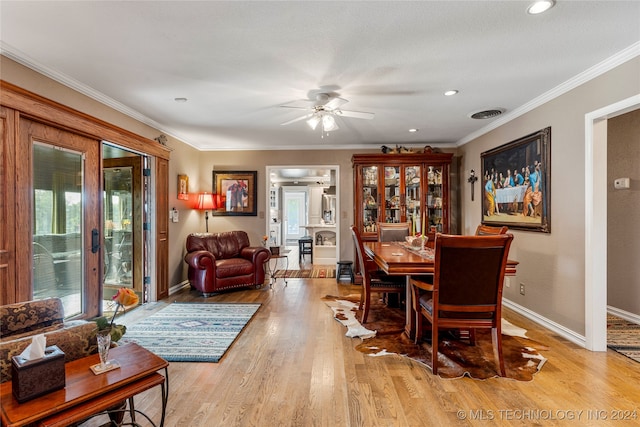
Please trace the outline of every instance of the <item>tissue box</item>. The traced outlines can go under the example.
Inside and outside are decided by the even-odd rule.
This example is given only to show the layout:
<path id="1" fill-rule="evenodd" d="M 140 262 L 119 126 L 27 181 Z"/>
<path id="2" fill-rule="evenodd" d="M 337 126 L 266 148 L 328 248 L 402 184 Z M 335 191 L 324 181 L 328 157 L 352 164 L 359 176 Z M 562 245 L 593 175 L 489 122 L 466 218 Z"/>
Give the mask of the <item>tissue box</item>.
<path id="1" fill-rule="evenodd" d="M 27 360 L 19 356 L 12 356 L 12 391 L 15 398 L 21 403 L 53 391 L 61 389 L 65 387 L 65 354 L 56 345 L 46 347 L 44 357 L 36 360 Z"/>
<path id="2" fill-rule="evenodd" d="M 272 255 L 276 255 L 276 256 L 280 254 L 280 247 L 278 246 L 271 246 L 270 249 L 270 253 L 271 251 Z"/>

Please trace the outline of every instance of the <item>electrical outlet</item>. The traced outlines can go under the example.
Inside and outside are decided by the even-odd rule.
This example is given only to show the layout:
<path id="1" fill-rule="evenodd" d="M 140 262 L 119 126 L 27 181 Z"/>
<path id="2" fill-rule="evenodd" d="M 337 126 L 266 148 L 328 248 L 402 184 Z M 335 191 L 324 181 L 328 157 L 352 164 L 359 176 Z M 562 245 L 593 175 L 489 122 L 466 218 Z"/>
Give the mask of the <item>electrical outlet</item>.
<path id="1" fill-rule="evenodd" d="M 524 283 L 520 283 L 520 293 L 521 295 L 525 295 L 525 285 Z"/>

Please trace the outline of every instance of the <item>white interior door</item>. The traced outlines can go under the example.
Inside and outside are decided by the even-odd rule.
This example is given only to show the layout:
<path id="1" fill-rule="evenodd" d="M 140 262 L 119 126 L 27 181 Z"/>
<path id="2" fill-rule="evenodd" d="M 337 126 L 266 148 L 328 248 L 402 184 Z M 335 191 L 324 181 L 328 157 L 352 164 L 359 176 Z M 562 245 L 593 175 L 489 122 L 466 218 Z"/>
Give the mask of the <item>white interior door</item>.
<path id="1" fill-rule="evenodd" d="M 283 187 L 283 219 L 285 240 L 290 244 L 290 241 L 294 240 L 296 241 L 305 235 L 306 230 L 303 227 L 307 225 L 306 214 L 307 194 L 306 190 L 294 187 L 291 188 Z"/>

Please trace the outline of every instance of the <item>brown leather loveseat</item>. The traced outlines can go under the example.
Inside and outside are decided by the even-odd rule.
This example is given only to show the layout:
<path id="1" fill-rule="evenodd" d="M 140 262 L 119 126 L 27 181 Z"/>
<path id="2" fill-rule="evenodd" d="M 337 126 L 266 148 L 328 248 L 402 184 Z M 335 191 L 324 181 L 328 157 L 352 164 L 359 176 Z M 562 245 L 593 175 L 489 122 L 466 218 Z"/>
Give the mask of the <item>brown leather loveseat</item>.
<path id="1" fill-rule="evenodd" d="M 214 293 L 230 289 L 252 286 L 261 287 L 264 283 L 265 277 L 264 264 L 270 257 L 270 251 L 263 247 L 251 247 L 247 232 L 241 231 L 231 231 L 216 233 L 200 233 L 190 234 L 187 239 L 185 261 L 188 265 L 188 278 L 192 288 L 199 290 L 206 297 Z"/>

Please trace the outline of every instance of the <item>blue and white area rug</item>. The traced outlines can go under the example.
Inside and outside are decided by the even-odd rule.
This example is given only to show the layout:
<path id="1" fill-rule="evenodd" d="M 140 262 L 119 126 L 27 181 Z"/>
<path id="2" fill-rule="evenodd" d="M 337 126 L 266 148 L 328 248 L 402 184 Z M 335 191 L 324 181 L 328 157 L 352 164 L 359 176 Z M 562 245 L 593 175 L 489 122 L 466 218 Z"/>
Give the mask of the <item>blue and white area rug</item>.
<path id="1" fill-rule="evenodd" d="M 238 303 L 173 303 L 165 308 L 137 323 L 128 327 L 122 342 L 135 342 L 170 362 L 218 362 L 251 319 L 262 304 Z"/>

